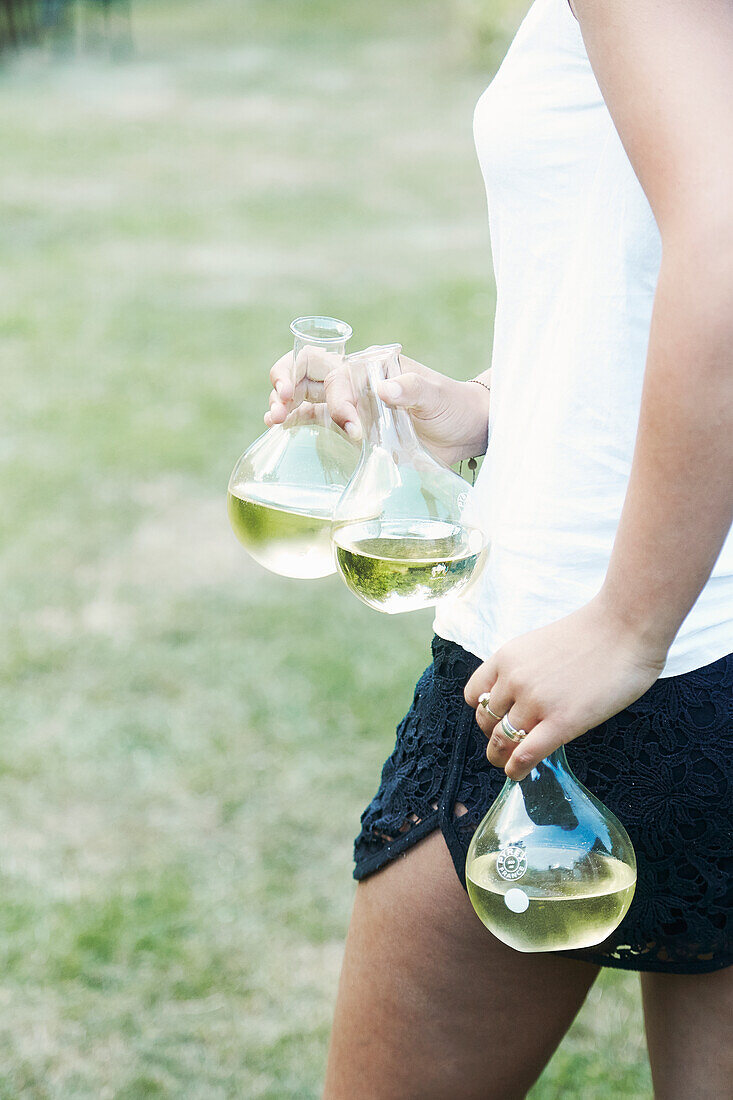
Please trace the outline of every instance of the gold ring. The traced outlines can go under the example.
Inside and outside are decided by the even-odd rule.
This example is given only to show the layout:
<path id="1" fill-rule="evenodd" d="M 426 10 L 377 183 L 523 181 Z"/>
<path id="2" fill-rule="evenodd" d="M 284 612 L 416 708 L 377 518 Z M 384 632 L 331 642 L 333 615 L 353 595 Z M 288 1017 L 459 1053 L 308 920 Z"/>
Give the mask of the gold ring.
<path id="1" fill-rule="evenodd" d="M 501 721 L 500 726 L 501 730 L 507 738 L 514 742 L 521 742 L 527 735 L 526 731 L 522 729 L 516 729 L 511 723 L 505 714 Z"/>
<path id="2" fill-rule="evenodd" d="M 502 717 L 490 709 L 490 692 L 485 692 L 480 695 L 478 701 L 479 705 L 490 715 L 497 721 L 501 721 Z"/>

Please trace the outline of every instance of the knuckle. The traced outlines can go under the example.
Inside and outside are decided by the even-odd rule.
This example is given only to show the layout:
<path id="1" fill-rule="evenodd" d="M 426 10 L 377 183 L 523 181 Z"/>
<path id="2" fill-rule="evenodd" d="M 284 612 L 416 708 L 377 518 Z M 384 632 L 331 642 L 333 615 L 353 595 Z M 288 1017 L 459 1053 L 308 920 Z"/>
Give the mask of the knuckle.
<path id="1" fill-rule="evenodd" d="M 426 395 L 422 379 L 414 373 L 400 374 L 399 381 L 402 389 L 403 401 L 413 408 L 422 410 L 426 402 Z"/>
<path id="2" fill-rule="evenodd" d="M 327 373 L 323 380 L 324 389 L 327 395 L 333 395 L 335 399 L 340 398 L 346 398 L 351 396 L 351 389 L 347 378 L 342 368 L 335 368 Z"/>
<path id="3" fill-rule="evenodd" d="M 532 767 L 535 762 L 535 753 L 530 749 L 526 749 L 520 746 L 514 750 L 512 755 L 513 761 L 517 767 L 523 769 Z"/>
<path id="4" fill-rule="evenodd" d="M 502 690 L 514 696 L 520 691 L 520 684 L 519 679 L 515 673 L 508 673 L 503 676 L 501 685 Z"/>
<path id="5" fill-rule="evenodd" d="M 348 393 L 341 388 L 329 387 L 326 382 L 323 390 L 324 396 L 330 408 L 343 408 L 349 405 Z"/>
<path id="6" fill-rule="evenodd" d="M 531 699 L 535 690 L 532 685 L 532 680 L 530 675 L 520 669 L 514 669 L 507 674 L 506 681 L 512 693 L 517 700 L 521 699 L 523 703 Z"/>
<path id="7" fill-rule="evenodd" d="M 528 715 L 538 713 L 541 709 L 541 701 L 537 692 L 533 687 L 525 687 L 522 692 L 522 701 L 524 709 Z"/>
<path id="8" fill-rule="evenodd" d="M 405 394 L 412 403 L 422 411 L 432 415 L 442 411 L 442 405 L 438 388 L 420 375 L 410 371 L 408 374 L 401 376 Z"/>
<path id="9" fill-rule="evenodd" d="M 308 348 L 306 364 L 306 373 L 310 380 L 317 382 L 324 382 L 326 378 L 333 370 L 333 357 L 330 353 L 318 348 Z"/>

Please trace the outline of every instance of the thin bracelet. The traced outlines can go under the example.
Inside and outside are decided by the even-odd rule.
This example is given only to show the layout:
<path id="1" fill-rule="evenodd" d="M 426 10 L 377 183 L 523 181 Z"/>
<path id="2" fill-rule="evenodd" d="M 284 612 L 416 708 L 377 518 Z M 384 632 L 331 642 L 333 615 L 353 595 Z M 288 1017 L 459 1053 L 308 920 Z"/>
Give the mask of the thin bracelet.
<path id="1" fill-rule="evenodd" d="M 476 476 L 476 470 L 478 465 L 476 457 L 471 457 L 468 461 L 468 467 L 472 475 L 472 485 L 475 484 Z M 486 391 L 490 393 L 490 386 L 478 379 L 470 379 L 469 381 L 482 386 Z M 462 475 L 463 460 L 461 460 L 459 467 L 460 472 Z"/>
<path id="2" fill-rule="evenodd" d="M 468 466 L 472 474 L 472 484 L 475 484 L 476 477 L 477 461 L 476 457 L 471 457 L 468 462 Z M 490 393 L 491 387 L 479 379 L 470 379 L 469 381 L 482 386 L 486 391 Z M 462 470 L 462 461 L 461 463 L 461 472 Z"/>

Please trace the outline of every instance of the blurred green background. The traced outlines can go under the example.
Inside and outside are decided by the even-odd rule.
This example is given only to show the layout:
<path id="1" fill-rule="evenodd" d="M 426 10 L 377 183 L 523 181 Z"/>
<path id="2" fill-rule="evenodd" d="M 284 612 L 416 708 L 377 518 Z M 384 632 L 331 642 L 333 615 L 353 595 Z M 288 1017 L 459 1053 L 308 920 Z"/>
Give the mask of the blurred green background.
<path id="1" fill-rule="evenodd" d="M 430 614 L 388 619 L 359 606 L 334 579 L 308 584 L 278 580 L 251 564 L 228 531 L 224 502 L 228 471 L 261 427 L 270 364 L 288 348 L 290 317 L 317 311 L 347 318 L 356 329 L 352 348 L 399 339 L 410 355 L 465 378 L 489 362 L 493 300 L 483 187 L 472 149 L 471 111 L 527 5 L 515 0 L 373 0 L 363 4 L 331 0 L 140 0 L 132 9 L 132 39 L 109 37 L 92 7 L 72 9 L 63 34 L 0 57 L 0 357 L 0 594 L 3 628 L 0 670 L 0 1098 L 317 1098 L 351 894 L 351 843 L 417 676 L 429 659 Z M 606 972 L 531 1097 L 651 1097 L 635 976 Z"/>

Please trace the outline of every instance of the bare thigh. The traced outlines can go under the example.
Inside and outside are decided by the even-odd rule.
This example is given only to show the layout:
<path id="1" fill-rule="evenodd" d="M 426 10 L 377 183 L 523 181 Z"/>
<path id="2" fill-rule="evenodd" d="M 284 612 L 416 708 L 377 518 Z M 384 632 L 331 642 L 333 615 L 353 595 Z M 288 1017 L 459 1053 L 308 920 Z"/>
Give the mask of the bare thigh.
<path id="1" fill-rule="evenodd" d="M 641 979 L 648 1046 L 656 1100 L 722 1100 L 733 1097 L 733 966 L 712 973 L 696 975 L 643 974 Z"/>
<path id="2" fill-rule="evenodd" d="M 441 834 L 437 831 L 402 858 L 359 884 L 346 945 L 328 1063 L 324 1100 L 455 1100 L 509 1100 L 523 1096 L 541 1072 L 575 1016 L 599 970 L 587 963 L 550 955 L 517 953 L 497 940 L 480 924 L 459 882 Z"/>

